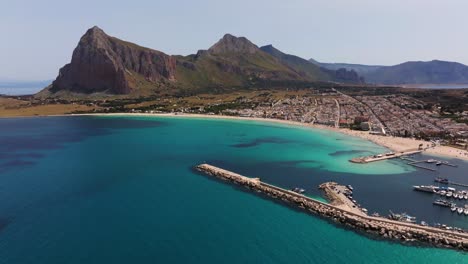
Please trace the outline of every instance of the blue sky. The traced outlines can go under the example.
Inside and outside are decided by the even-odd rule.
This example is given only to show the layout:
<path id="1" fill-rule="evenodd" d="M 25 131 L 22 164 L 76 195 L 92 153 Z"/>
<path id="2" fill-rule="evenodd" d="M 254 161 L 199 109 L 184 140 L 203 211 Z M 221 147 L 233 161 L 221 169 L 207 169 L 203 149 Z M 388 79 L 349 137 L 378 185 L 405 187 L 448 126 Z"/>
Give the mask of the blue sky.
<path id="1" fill-rule="evenodd" d="M 326 1 L 302 0 L 238 0 L 234 1 L 212 0 L 131 0 L 123 1 L 93 0 L 67 1 L 48 0 L 34 1 L 14 0 L 16 1 L 0 0 L 0 33 L 2 37 L 0 43 L 0 79 L 33 80 L 54 79 L 62 66 L 70 60 L 72 52 L 82 34 L 93 25 L 97 25 L 111 35 L 168 53 L 186 55 L 209 47 L 226 33 L 246 37 L 259 46 L 271 44 L 284 52 L 325 62 L 341 62 L 391 65 L 410 60 L 428 60 L 437 59 L 455 61 L 468 64 L 468 23 L 466 17 L 468 1 L 462 0 L 330 0 Z"/>

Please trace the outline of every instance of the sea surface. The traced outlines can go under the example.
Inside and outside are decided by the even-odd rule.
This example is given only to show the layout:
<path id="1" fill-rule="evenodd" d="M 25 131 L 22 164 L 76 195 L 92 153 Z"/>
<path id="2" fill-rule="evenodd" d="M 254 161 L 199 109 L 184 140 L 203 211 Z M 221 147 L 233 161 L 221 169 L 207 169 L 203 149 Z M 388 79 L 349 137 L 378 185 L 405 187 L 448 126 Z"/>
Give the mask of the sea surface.
<path id="1" fill-rule="evenodd" d="M 388 151 L 383 148 L 363 140 L 332 132 L 254 121 L 218 120 L 158 117 L 49 117 L 0 119 L 0 263 L 233 263 L 468 263 L 468 254 L 450 250 L 408 246 L 367 237 L 238 187 L 195 173 L 192 166 L 206 162 L 286 188 L 305 187 L 309 196 L 321 198 L 317 185 L 328 180 L 354 186 L 355 199 L 370 211 L 385 214 L 404 211 L 430 223 L 436 222 L 467 227 L 468 217 L 454 215 L 448 209 L 431 206 L 435 196 L 412 191 L 412 185 L 431 184 L 436 175 L 450 176 L 452 180 L 467 183 L 468 164 L 458 160 L 449 160 L 459 168 L 441 167 L 435 172 L 418 170 L 398 160 L 362 165 L 347 162 L 352 157 Z M 415 159 L 428 159 L 427 155 Z"/>
<path id="2" fill-rule="evenodd" d="M 38 92 L 45 87 L 0 87 L 0 95 L 18 96 L 21 95 L 29 95 L 34 94 Z"/>

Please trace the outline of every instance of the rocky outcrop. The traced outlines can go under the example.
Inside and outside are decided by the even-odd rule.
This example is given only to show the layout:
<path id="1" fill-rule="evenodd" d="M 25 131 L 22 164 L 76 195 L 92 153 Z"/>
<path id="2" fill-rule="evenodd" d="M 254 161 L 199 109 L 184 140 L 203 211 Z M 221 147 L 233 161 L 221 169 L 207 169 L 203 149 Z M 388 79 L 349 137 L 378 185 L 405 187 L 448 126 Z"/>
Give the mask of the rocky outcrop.
<path id="1" fill-rule="evenodd" d="M 170 81 L 175 80 L 176 62 L 175 58 L 158 51 L 142 47 L 107 35 L 104 31 L 97 27 L 93 27 L 87 31 L 85 35 L 80 39 L 78 46 L 74 50 L 71 62 L 60 69 L 59 75 L 52 85 L 51 92 L 66 90 L 82 93 L 107 92 L 107 93 L 126 94 L 137 88 L 136 83 L 142 81 L 150 83 L 157 83 L 163 81 Z"/>

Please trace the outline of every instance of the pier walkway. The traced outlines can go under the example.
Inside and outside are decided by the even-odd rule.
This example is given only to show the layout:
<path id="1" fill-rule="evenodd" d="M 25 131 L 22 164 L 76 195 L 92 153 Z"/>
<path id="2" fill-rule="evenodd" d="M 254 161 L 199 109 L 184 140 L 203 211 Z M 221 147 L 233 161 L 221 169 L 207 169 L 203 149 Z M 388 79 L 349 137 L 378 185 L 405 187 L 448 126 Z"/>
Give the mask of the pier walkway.
<path id="1" fill-rule="evenodd" d="M 423 152 L 420 150 L 410 149 L 412 150 L 408 150 L 395 153 L 387 153 L 370 156 L 354 158 L 350 160 L 351 162 L 356 163 L 366 163 L 380 161 L 390 159 L 398 158 L 404 156 L 416 154 Z"/>
<path id="2" fill-rule="evenodd" d="M 329 218 L 348 227 L 374 234 L 386 238 L 400 241 L 413 242 L 420 242 L 432 245 L 438 247 L 445 247 L 468 251 L 468 233 L 452 230 L 448 230 L 411 223 L 402 222 L 388 219 L 382 217 L 370 216 L 361 211 L 350 210 L 348 206 L 340 206 L 332 201 L 332 204 L 328 204 L 301 194 L 262 182 L 259 178 L 250 178 L 207 164 L 202 164 L 195 167 L 199 172 L 209 175 L 241 185 L 251 190 L 265 194 L 275 199 L 280 199 L 285 202 L 293 204 L 300 208 L 319 215 L 323 217 Z"/>

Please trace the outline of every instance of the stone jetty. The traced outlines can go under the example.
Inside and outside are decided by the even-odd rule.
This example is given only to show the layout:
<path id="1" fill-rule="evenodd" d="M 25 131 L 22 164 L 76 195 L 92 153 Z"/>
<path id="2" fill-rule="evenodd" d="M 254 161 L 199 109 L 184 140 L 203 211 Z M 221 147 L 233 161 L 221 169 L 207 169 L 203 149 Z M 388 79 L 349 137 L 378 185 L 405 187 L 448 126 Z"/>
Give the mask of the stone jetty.
<path id="1" fill-rule="evenodd" d="M 468 251 L 468 233 L 451 230 L 447 230 L 411 223 L 402 222 L 380 217 L 370 216 L 359 210 L 346 205 L 346 201 L 340 201 L 341 198 L 331 193 L 328 187 L 336 183 L 327 183 L 321 185 L 328 197 L 334 197 L 330 204 L 272 185 L 263 182 L 258 178 L 250 178 L 207 164 L 202 164 L 195 167 L 195 169 L 205 174 L 243 186 L 249 189 L 266 195 L 274 199 L 278 199 L 311 213 L 318 215 L 355 230 L 361 231 L 396 241 L 407 243 L 423 244 L 438 247 L 451 248 L 463 251 Z"/>

